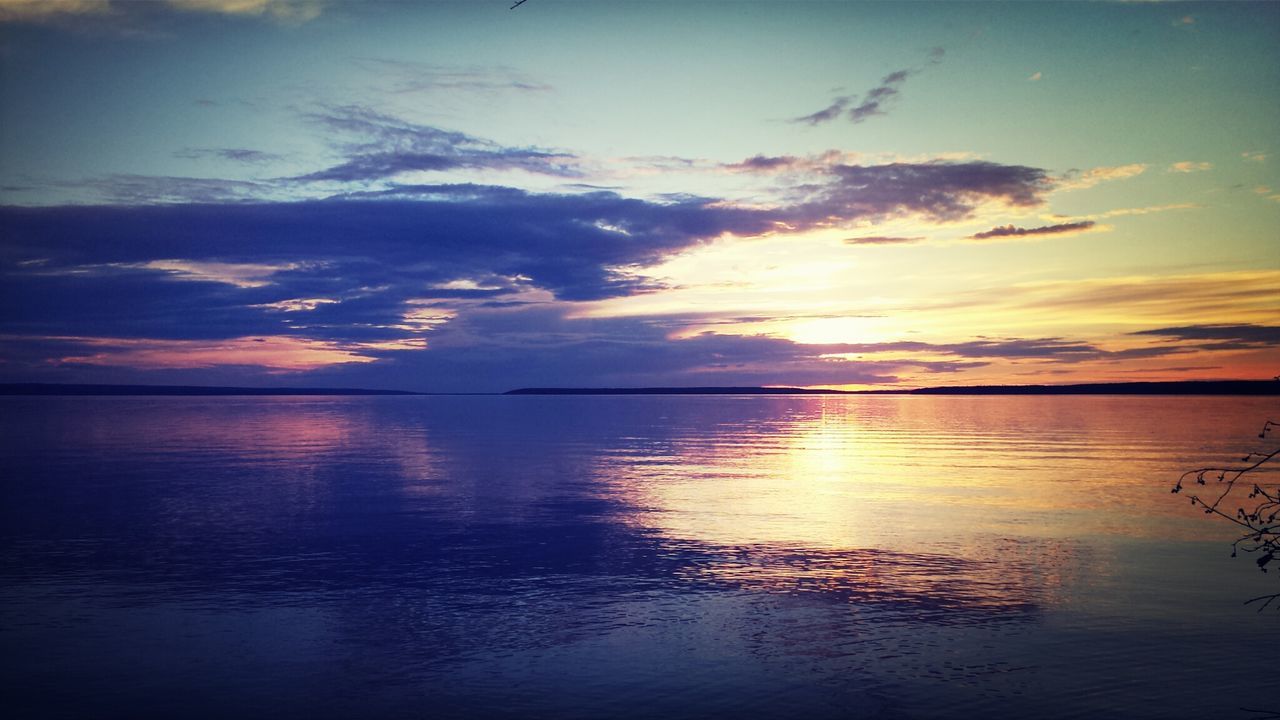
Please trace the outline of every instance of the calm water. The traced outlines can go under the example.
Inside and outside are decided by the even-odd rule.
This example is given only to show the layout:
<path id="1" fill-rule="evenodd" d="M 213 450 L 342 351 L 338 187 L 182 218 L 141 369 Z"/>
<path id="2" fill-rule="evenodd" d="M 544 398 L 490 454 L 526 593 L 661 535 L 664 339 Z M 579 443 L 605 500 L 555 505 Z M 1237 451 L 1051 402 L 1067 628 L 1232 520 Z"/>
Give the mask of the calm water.
<path id="1" fill-rule="evenodd" d="M 1278 709 L 1276 693 L 1253 648 L 1274 649 L 1280 622 L 1240 604 L 1278 587 L 1247 558 L 1229 559 L 1230 529 L 1168 492 L 1179 472 L 1254 449 L 1262 420 L 1278 415 L 1275 398 L 509 397 L 384 398 L 0 398 L 0 631 L 3 703 L 18 717 L 508 717 L 1247 718 L 1241 707 Z"/>

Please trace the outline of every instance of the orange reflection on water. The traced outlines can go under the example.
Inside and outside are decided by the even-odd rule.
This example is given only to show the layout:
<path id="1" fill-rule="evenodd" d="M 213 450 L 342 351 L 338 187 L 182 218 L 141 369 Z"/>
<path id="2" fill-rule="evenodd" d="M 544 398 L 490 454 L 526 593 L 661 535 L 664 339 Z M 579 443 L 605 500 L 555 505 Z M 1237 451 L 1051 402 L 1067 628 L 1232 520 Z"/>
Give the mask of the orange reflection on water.
<path id="1" fill-rule="evenodd" d="M 1168 496 L 1176 472 L 1251 436 L 1235 403 L 1254 399 L 1189 398 L 1184 401 L 1114 397 L 834 398 L 778 399 L 784 411 L 767 418 L 680 438 L 667 453 L 612 471 L 613 489 L 640 509 L 632 521 L 672 539 L 739 549 L 744 560 L 700 568 L 701 573 L 776 589 L 837 589 L 852 596 L 901 595 L 935 598 L 944 589 L 956 602 L 1010 604 L 1052 600 L 1080 572 L 1079 539 L 1102 535 L 1202 540 L 1227 531 L 1192 517 Z M 1094 572 L 1107 558 L 1089 557 Z"/>

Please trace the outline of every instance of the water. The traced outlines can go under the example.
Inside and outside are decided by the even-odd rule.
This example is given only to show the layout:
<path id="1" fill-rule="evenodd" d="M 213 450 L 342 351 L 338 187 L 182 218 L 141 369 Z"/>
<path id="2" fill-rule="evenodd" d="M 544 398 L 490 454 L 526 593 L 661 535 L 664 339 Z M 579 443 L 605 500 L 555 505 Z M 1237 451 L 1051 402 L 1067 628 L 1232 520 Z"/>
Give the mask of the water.
<path id="1" fill-rule="evenodd" d="M 0 692 L 9 717 L 502 717 L 1229 718 L 1280 705 L 1266 672 L 1280 623 L 1241 602 L 1280 589 L 1247 558 L 1229 559 L 1230 528 L 1168 492 L 1180 472 L 1255 449 L 1261 420 L 1278 415 L 1274 398 L 1002 397 L 630 397 L 0 398 Z"/>

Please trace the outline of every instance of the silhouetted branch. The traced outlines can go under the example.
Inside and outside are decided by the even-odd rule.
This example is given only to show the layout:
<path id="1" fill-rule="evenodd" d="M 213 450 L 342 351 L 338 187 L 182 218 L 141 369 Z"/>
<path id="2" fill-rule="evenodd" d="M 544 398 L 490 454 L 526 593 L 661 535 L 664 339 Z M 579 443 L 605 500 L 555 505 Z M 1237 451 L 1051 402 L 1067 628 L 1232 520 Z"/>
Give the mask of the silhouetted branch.
<path id="1" fill-rule="evenodd" d="M 1182 492 L 1184 482 L 1193 477 L 1197 485 L 1207 485 L 1211 478 L 1223 489 L 1211 503 L 1197 495 L 1190 495 L 1191 505 L 1202 507 L 1205 513 L 1219 516 L 1245 529 L 1245 533 L 1232 543 L 1232 558 L 1241 551 L 1259 554 L 1255 562 L 1263 573 L 1268 571 L 1268 565 L 1280 555 L 1280 487 L 1274 486 L 1264 487 L 1254 481 L 1244 504 L 1229 514 L 1221 505 L 1232 495 L 1241 479 L 1254 472 L 1280 455 L 1280 446 L 1268 452 L 1249 452 L 1239 461 L 1248 465 L 1229 467 L 1207 467 L 1189 471 L 1180 476 L 1171 493 Z M 1260 602 L 1259 613 L 1274 601 L 1280 601 L 1280 592 L 1246 600 L 1245 605 Z M 1280 427 L 1280 423 L 1267 419 L 1258 437 L 1265 440 L 1274 428 Z"/>

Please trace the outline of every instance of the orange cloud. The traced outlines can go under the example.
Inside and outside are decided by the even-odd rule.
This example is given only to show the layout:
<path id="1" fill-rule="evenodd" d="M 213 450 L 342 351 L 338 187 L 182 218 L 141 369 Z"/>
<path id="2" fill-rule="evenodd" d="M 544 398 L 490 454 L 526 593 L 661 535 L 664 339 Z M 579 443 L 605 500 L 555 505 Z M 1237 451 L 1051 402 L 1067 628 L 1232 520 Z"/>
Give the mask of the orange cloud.
<path id="1" fill-rule="evenodd" d="M 377 357 L 361 354 L 362 350 L 385 348 L 284 336 L 245 337 L 222 340 L 175 340 L 75 337 L 48 338 L 75 343 L 89 352 L 50 360 L 56 364 L 79 364 L 147 369 L 191 369 L 221 366 L 256 366 L 279 372 L 307 371 L 345 363 L 366 363 L 375 361 Z"/>
<path id="2" fill-rule="evenodd" d="M 61 15 L 103 14 L 110 11 L 109 0 L 0 0 L 0 22 L 16 21 L 37 22 Z"/>
<path id="3" fill-rule="evenodd" d="M 1071 173 L 1061 179 L 1059 189 L 1070 190 L 1086 189 L 1107 181 L 1127 179 L 1142 174 L 1147 168 L 1147 164 L 1135 163 L 1121 166 L 1107 167 L 1100 167 L 1081 172 Z"/>

